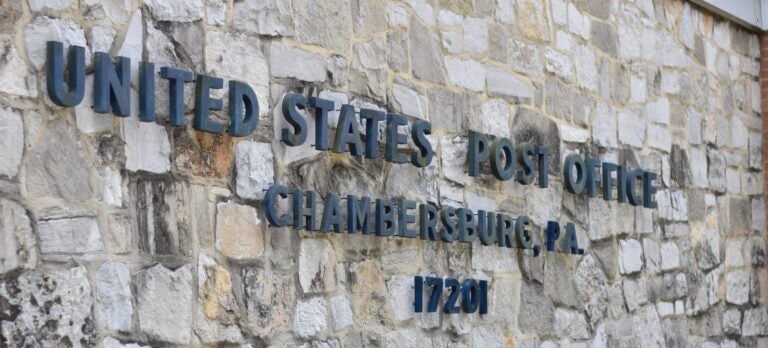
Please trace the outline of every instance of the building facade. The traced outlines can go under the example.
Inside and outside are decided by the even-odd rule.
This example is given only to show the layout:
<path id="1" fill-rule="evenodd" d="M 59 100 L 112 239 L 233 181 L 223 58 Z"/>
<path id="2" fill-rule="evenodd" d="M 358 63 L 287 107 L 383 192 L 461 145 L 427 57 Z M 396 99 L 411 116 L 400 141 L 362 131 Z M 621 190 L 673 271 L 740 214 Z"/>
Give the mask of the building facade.
<path id="1" fill-rule="evenodd" d="M 761 89 L 761 56 L 768 55 L 768 37 L 762 47 L 760 31 L 689 2 L 669 0 L 0 0 L 0 346 L 473 347 L 768 347 L 768 288 L 762 110 L 768 110 L 768 87 Z"/>

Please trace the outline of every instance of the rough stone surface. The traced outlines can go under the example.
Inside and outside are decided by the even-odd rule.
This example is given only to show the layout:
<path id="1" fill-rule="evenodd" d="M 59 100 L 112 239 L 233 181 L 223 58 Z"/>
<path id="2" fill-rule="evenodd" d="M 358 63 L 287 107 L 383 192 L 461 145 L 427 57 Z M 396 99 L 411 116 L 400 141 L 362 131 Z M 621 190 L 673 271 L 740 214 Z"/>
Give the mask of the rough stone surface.
<path id="1" fill-rule="evenodd" d="M 303 292 L 308 293 L 333 291 L 336 287 L 337 278 L 336 271 L 337 262 L 331 245 L 327 240 L 321 239 L 304 239 L 301 243 L 299 253 L 299 282 Z"/>
<path id="2" fill-rule="evenodd" d="M 270 63 L 271 73 L 277 77 L 284 77 L 313 82 L 322 82 L 326 79 L 325 61 L 322 56 L 297 48 L 281 44 L 272 44 L 270 52 Z"/>
<path id="3" fill-rule="evenodd" d="M 109 330 L 128 332 L 133 328 L 133 311 L 130 270 L 127 263 L 115 262 L 105 262 L 98 270 L 95 277 L 96 299 L 95 315 L 97 324 L 103 328 Z"/>
<path id="4" fill-rule="evenodd" d="M 34 344 L 44 346 L 60 346 L 75 343 L 84 347 L 95 343 L 96 332 L 93 326 L 94 319 L 92 313 L 93 299 L 87 270 L 81 266 L 61 270 L 26 272 L 16 277 L 5 279 L 0 283 L 0 300 L 3 304 L 4 319 L 0 328 L 4 344 L 11 346 L 22 346 L 26 344 Z"/>
<path id="5" fill-rule="evenodd" d="M 238 195 L 245 198 L 254 199 L 263 198 L 264 192 L 274 180 L 274 171 L 272 161 L 273 156 L 270 144 L 250 141 L 239 141 L 236 147 L 236 166 L 237 170 L 236 187 Z"/>
<path id="6" fill-rule="evenodd" d="M 346 52 L 349 44 L 350 32 L 350 13 L 343 10 L 351 8 L 348 0 L 335 0 L 319 2 L 308 0 L 297 0 L 292 2 L 292 7 L 294 15 L 294 23 L 297 36 L 302 42 L 321 45 L 342 53 Z M 317 18 L 333 18 L 336 20 L 322 21 L 318 21 Z"/>
<path id="7" fill-rule="evenodd" d="M 263 231 L 264 227 L 262 222 L 259 218 L 257 210 L 249 206 L 237 204 L 233 202 L 217 203 L 216 228 L 216 249 L 226 256 L 235 259 L 252 259 L 260 257 L 264 252 Z"/>
<path id="8" fill-rule="evenodd" d="M 192 328 L 193 312 L 191 304 L 194 298 L 193 279 L 190 265 L 183 266 L 174 271 L 168 269 L 159 264 L 142 271 L 138 274 L 137 292 L 138 318 L 141 331 L 150 337 L 157 340 L 177 344 L 189 344 L 192 334 Z"/>
<path id="9" fill-rule="evenodd" d="M 144 3 L 147 7 L 154 18 L 163 21 L 190 22 L 204 18 L 205 10 L 203 0 L 192 0 L 188 1 L 182 0 L 144 0 Z"/>
<path id="10" fill-rule="evenodd" d="M 298 300 L 296 307 L 296 312 L 294 322 L 294 331 L 297 336 L 303 338 L 312 337 L 327 329 L 327 324 L 326 320 L 327 314 L 327 307 L 323 298 L 313 298 L 306 301 Z"/>
<path id="11" fill-rule="evenodd" d="M 256 336 L 268 336 L 288 331 L 292 328 L 291 320 L 295 298 L 294 282 L 292 277 L 286 277 L 258 268 L 245 268 L 242 275 L 245 307 L 247 314 L 247 325 Z"/>
<path id="12" fill-rule="evenodd" d="M 233 12 L 234 22 L 234 26 L 239 29 L 252 33 L 271 36 L 289 36 L 293 35 L 293 23 L 290 11 L 289 2 L 275 0 L 273 1 L 242 1 L 234 3 Z"/>
<path id="13" fill-rule="evenodd" d="M 622 274 L 629 274 L 637 272 L 641 270 L 643 265 L 642 258 L 643 253 L 642 246 L 639 241 L 631 239 L 629 240 L 621 240 L 619 243 L 620 270 Z"/>

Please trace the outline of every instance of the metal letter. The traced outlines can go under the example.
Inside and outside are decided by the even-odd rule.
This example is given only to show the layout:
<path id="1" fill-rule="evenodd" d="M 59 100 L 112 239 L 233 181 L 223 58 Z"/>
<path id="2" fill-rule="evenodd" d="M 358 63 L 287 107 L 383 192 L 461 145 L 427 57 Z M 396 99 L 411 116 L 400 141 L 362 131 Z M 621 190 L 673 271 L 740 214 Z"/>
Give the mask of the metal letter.
<path id="1" fill-rule="evenodd" d="M 567 253 L 574 254 L 579 254 L 579 249 L 576 231 L 574 223 L 568 223 L 566 226 L 566 237 L 563 243 L 563 251 Z"/>
<path id="2" fill-rule="evenodd" d="M 243 137 L 252 134 L 258 126 L 259 118 L 259 104 L 258 99 L 251 87 L 248 84 L 233 80 L 229 82 L 229 112 L 230 124 L 228 132 L 231 136 L 238 137 Z"/>
<path id="3" fill-rule="evenodd" d="M 423 312 L 423 289 L 424 281 L 421 276 L 414 276 L 414 310 L 417 314 Z"/>
<path id="4" fill-rule="evenodd" d="M 363 196 L 358 200 L 356 196 L 352 195 L 347 195 L 347 225 L 348 233 L 355 233 L 359 230 L 364 234 L 369 234 L 371 231 L 370 204 L 370 197 Z"/>
<path id="5" fill-rule="evenodd" d="M 341 108 L 339 120 L 336 129 L 333 147 L 332 151 L 335 153 L 342 153 L 346 151 L 347 145 L 349 145 L 349 151 L 352 156 L 359 156 L 363 155 L 363 143 L 359 135 L 358 124 L 355 117 L 354 107 L 352 105 L 344 104 Z"/>
<path id="6" fill-rule="evenodd" d="M 408 123 L 407 119 L 405 116 L 393 114 L 387 114 L 386 135 L 386 140 L 385 159 L 390 162 L 395 163 L 408 163 L 408 157 L 406 154 L 398 152 L 398 145 L 403 144 L 407 144 L 407 136 L 398 132 L 398 127 L 407 125 Z"/>
<path id="7" fill-rule="evenodd" d="M 293 211 L 294 229 L 301 230 L 305 228 L 311 231 L 316 230 L 315 221 L 315 211 L 316 205 L 315 196 L 315 192 L 311 191 L 306 191 L 306 208 L 304 205 L 303 198 L 304 196 L 301 190 L 295 188 L 293 199 Z"/>
<path id="8" fill-rule="evenodd" d="M 515 225 L 515 231 L 517 243 L 518 246 L 524 249 L 532 249 L 534 244 L 532 233 L 528 227 L 530 224 L 530 219 L 524 215 L 518 216 Z"/>
<path id="9" fill-rule="evenodd" d="M 418 168 L 422 168 L 427 166 L 431 163 L 433 155 L 433 151 L 431 143 L 428 140 L 426 136 L 431 134 L 431 125 L 429 122 L 421 120 L 416 120 L 412 126 L 411 132 L 412 138 L 418 150 L 411 154 L 411 163 Z"/>
<path id="10" fill-rule="evenodd" d="M 334 110 L 334 102 L 332 101 L 315 97 L 309 97 L 309 106 L 315 109 L 315 148 L 319 151 L 325 151 L 329 149 L 328 136 L 328 112 Z"/>
<path id="11" fill-rule="evenodd" d="M 470 243 L 477 239 L 477 233 L 476 228 L 473 217 L 474 217 L 474 213 L 471 209 L 463 208 L 459 208 L 457 211 L 459 218 L 458 222 L 459 238 L 461 242 Z"/>
<path id="12" fill-rule="evenodd" d="M 328 192 L 325 197 L 323 213 L 321 220 L 320 230 L 323 232 L 329 232 L 332 230 L 338 233 L 342 232 L 341 223 L 340 209 L 338 195 L 332 192 Z"/>
<path id="13" fill-rule="evenodd" d="M 419 207 L 419 224 L 420 238 L 423 240 L 428 240 L 433 241 L 437 240 L 436 231 L 438 212 L 437 208 L 431 204 L 421 204 Z"/>
<path id="14" fill-rule="evenodd" d="M 457 237 L 456 222 L 452 221 L 452 217 L 456 216 L 455 212 L 455 208 L 444 204 L 440 212 L 441 216 L 442 227 L 441 232 L 441 240 L 445 242 L 450 242 L 454 241 Z"/>
<path id="15" fill-rule="evenodd" d="M 643 171 L 640 169 L 635 169 L 628 173 L 625 185 L 626 186 L 627 196 L 629 203 L 633 206 L 638 206 L 644 203 L 640 200 L 643 197 L 638 197 L 636 189 L 636 180 L 643 180 Z"/>
<path id="16" fill-rule="evenodd" d="M 113 64 L 112 58 L 109 54 L 102 52 L 96 52 L 94 58 L 94 69 L 93 108 L 94 112 L 101 113 L 108 113 L 110 110 L 110 105 L 114 115 L 122 117 L 126 117 L 130 115 L 130 93 L 131 89 L 130 72 L 130 59 L 125 57 L 117 57 L 117 62 Z"/>
<path id="17" fill-rule="evenodd" d="M 517 154 L 518 160 L 522 167 L 517 173 L 516 181 L 521 184 L 527 185 L 533 182 L 535 171 L 535 166 L 533 158 L 534 154 L 535 146 L 525 143 L 517 146 Z"/>
<path id="18" fill-rule="evenodd" d="M 287 198 L 289 190 L 285 186 L 279 185 L 272 185 L 267 191 L 264 202 L 267 219 L 270 225 L 277 227 L 285 227 L 289 222 L 289 218 L 288 214 L 277 215 L 276 197 Z"/>
<path id="19" fill-rule="evenodd" d="M 180 127 L 184 125 L 184 83 L 194 81 L 194 74 L 190 71 L 167 67 L 162 67 L 160 71 L 161 78 L 167 79 L 169 84 L 169 120 L 171 125 L 175 127 Z"/>
<path id="20" fill-rule="evenodd" d="M 469 136 L 467 157 L 468 165 L 468 176 L 475 177 L 480 175 L 480 164 L 489 158 L 490 154 L 488 142 L 485 136 L 479 132 L 470 131 Z"/>
<path id="21" fill-rule="evenodd" d="M 546 251 L 554 251 L 555 242 L 560 236 L 560 226 L 558 222 L 554 221 L 548 221 L 547 223 L 546 236 L 547 234 L 546 247 Z"/>
<path id="22" fill-rule="evenodd" d="M 378 199 L 376 200 L 375 217 L 375 229 L 376 235 L 381 237 L 392 236 L 395 231 L 394 211 L 393 206 L 391 202 L 387 200 Z"/>
<path id="23" fill-rule="evenodd" d="M 68 55 L 68 64 L 69 70 L 68 79 L 66 83 L 64 81 L 65 70 L 63 52 L 63 43 L 55 41 L 47 41 L 46 45 L 47 55 L 47 78 L 46 85 L 49 96 L 56 105 L 64 107 L 72 107 L 76 106 L 83 100 L 85 88 L 85 48 L 81 46 L 70 45 Z"/>
<path id="24" fill-rule="evenodd" d="M 583 192 L 586 182 L 585 169 L 585 165 L 582 157 L 577 154 L 571 154 L 566 157 L 565 164 L 565 186 L 568 191 L 574 194 L 579 194 Z M 576 172 L 574 176 L 574 168 Z"/>
<path id="25" fill-rule="evenodd" d="M 195 130 L 216 134 L 223 133 L 223 125 L 209 120 L 209 110 L 222 110 L 222 101 L 219 99 L 210 98 L 210 89 L 223 89 L 223 79 L 215 77 L 203 75 L 198 75 L 196 80 L 195 89 L 195 104 L 193 126 Z"/>
<path id="26" fill-rule="evenodd" d="M 301 145 L 306 141 L 307 135 L 307 125 L 303 115 L 297 110 L 301 110 L 305 109 L 305 99 L 303 95 L 296 93 L 289 93 L 284 96 L 282 103 L 282 113 L 287 122 L 294 128 L 293 132 L 287 128 L 282 128 L 281 133 L 281 141 L 289 146 L 297 146 Z"/>
<path id="27" fill-rule="evenodd" d="M 491 162 L 491 169 L 494 176 L 499 180 L 506 181 L 512 179 L 515 172 L 517 159 L 516 158 L 516 152 L 513 147 L 513 145 L 509 139 L 504 137 L 499 137 L 494 141 L 490 152 L 492 153 Z M 503 167 L 502 162 L 504 162 Z"/>
<path id="28" fill-rule="evenodd" d="M 415 238 L 417 234 L 416 230 L 408 228 L 408 224 L 416 222 L 416 215 L 409 215 L 408 210 L 415 209 L 416 207 L 416 202 L 404 199 L 400 201 L 398 215 L 398 230 L 400 237 Z"/>
<path id="29" fill-rule="evenodd" d="M 609 201 L 613 199 L 612 194 L 614 182 L 613 178 L 612 173 L 618 169 L 617 165 L 612 163 L 603 162 L 602 167 L 602 176 L 603 180 L 602 184 L 603 192 L 603 200 Z"/>
<path id="30" fill-rule="evenodd" d="M 478 210 L 478 219 L 477 226 L 479 238 L 482 244 L 488 246 L 492 245 L 497 242 L 496 214 L 492 212 L 486 212 L 482 210 Z"/>
<path id="31" fill-rule="evenodd" d="M 538 167 L 539 181 L 538 183 L 540 188 L 548 188 L 548 160 L 550 156 L 550 152 L 548 148 L 543 146 L 536 146 L 536 152 L 538 156 Z"/>
<path id="32" fill-rule="evenodd" d="M 587 184 L 586 183 L 587 192 L 589 197 L 597 197 L 597 184 L 599 175 L 595 174 L 595 169 L 600 167 L 600 162 L 594 159 L 587 157 L 586 161 L 587 179 L 586 178 Z"/>
<path id="33" fill-rule="evenodd" d="M 462 299 L 461 303 L 463 311 L 466 313 L 473 313 L 477 311 L 479 303 L 479 287 L 477 281 L 473 279 L 466 279 L 463 283 L 461 288 L 462 292 Z"/>
<path id="34" fill-rule="evenodd" d="M 499 247 L 503 247 L 512 248 L 513 246 L 512 239 L 513 241 L 514 225 L 514 221 L 509 215 L 505 214 L 498 214 L 497 219 L 498 240 L 497 243 Z"/>
<path id="35" fill-rule="evenodd" d="M 657 177 L 656 173 L 648 172 L 643 172 L 643 206 L 647 208 L 651 208 L 653 209 L 657 208 L 657 202 L 653 199 L 653 195 L 657 192 L 657 187 L 653 186 L 653 182 Z"/>
<path id="36" fill-rule="evenodd" d="M 347 195 L 347 232 L 351 233 L 355 233 L 360 230 L 363 234 L 367 234 L 371 233 L 371 197 L 362 197 L 358 200 L 354 195 Z"/>
<path id="37" fill-rule="evenodd" d="M 360 109 L 360 118 L 366 120 L 365 149 L 365 157 L 369 159 L 376 159 L 378 156 L 378 124 L 385 119 L 385 113 L 380 111 L 368 109 Z"/>
<path id="38" fill-rule="evenodd" d="M 155 102 L 155 68 L 153 63 L 149 62 L 141 62 L 139 68 L 139 112 L 138 117 L 141 122 L 154 122 L 156 117 Z"/>

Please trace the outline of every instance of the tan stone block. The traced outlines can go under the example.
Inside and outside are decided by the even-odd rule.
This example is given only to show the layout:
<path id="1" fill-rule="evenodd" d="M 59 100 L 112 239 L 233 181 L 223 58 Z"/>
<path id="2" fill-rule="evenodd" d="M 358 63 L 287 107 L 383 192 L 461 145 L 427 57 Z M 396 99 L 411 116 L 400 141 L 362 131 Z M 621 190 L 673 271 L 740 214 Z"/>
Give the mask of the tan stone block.
<path id="1" fill-rule="evenodd" d="M 264 252 L 263 229 L 262 221 L 259 218 L 256 209 L 252 207 L 231 202 L 217 203 L 216 231 L 216 249 L 226 256 L 235 259 L 250 259 L 260 257 Z"/>

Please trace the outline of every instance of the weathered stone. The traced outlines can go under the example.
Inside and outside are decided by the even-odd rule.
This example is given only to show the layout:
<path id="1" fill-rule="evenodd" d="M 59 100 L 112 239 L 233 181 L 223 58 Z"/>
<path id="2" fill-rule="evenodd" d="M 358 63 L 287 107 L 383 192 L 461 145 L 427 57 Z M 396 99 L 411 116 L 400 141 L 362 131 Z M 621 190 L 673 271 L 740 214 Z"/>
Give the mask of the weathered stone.
<path id="1" fill-rule="evenodd" d="M 737 308 L 729 308 L 724 312 L 722 325 L 724 333 L 729 334 L 741 334 L 741 323 L 742 315 L 741 311 Z"/>
<path id="2" fill-rule="evenodd" d="M 386 59 L 389 66 L 393 71 L 402 72 L 410 71 L 409 66 L 409 59 L 408 34 L 404 29 L 399 31 L 392 31 L 387 33 Z"/>
<path id="3" fill-rule="evenodd" d="M 137 117 L 128 117 L 121 120 L 121 136 L 125 144 L 126 168 L 130 171 L 137 171 L 141 170 L 156 173 L 164 173 L 170 171 L 170 144 L 166 130 L 163 126 L 153 123 L 140 122 Z"/>
<path id="4" fill-rule="evenodd" d="M 73 0 L 29 0 L 29 6 L 31 10 L 36 12 L 45 11 L 57 11 L 66 9 L 71 6 Z"/>
<path id="5" fill-rule="evenodd" d="M 728 205 L 729 209 L 728 220 L 729 218 L 729 235 L 732 236 L 746 235 L 750 233 L 751 229 L 751 211 L 752 213 L 751 202 L 749 199 L 737 198 L 731 198 Z"/>
<path id="6" fill-rule="evenodd" d="M 85 47 L 86 64 L 90 64 L 91 58 L 90 51 L 86 42 L 85 35 L 83 29 L 74 22 L 70 20 L 62 19 L 54 19 L 44 16 L 40 16 L 31 21 L 26 27 L 24 32 L 27 51 L 27 56 L 33 65 L 37 70 L 41 70 L 44 66 L 46 61 L 46 42 L 51 40 L 63 42 L 65 52 L 69 45 L 76 45 Z"/>
<path id="7" fill-rule="evenodd" d="M 467 116 L 479 114 L 481 108 L 478 100 L 467 96 L 467 97 L 444 88 L 434 88 L 427 91 L 428 104 L 430 105 L 429 112 L 434 128 L 444 129 L 450 131 L 459 131 L 465 129 L 468 123 Z"/>
<path id="8" fill-rule="evenodd" d="M 599 145 L 610 148 L 615 148 L 617 145 L 617 129 L 618 127 L 615 112 L 608 104 L 598 103 L 592 126 L 592 139 Z"/>
<path id="9" fill-rule="evenodd" d="M 533 96 L 533 89 L 524 81 L 498 68 L 490 66 L 486 66 L 487 88 L 490 95 L 502 98 L 512 102 L 523 103 L 527 103 Z"/>
<path id="10" fill-rule="evenodd" d="M 708 159 L 709 163 L 708 174 L 709 187 L 717 192 L 725 192 L 726 188 L 726 165 L 724 156 L 718 151 L 714 149 L 708 149 Z"/>
<path id="11" fill-rule="evenodd" d="M 550 174 L 558 173 L 561 167 L 560 156 L 561 152 L 560 143 L 560 136 L 558 132 L 557 124 L 553 121 L 544 117 L 537 112 L 529 108 L 519 107 L 513 120 L 512 129 L 512 136 L 511 140 L 515 144 L 529 143 L 547 147 L 550 151 L 551 156 L 548 166 Z M 554 197 L 557 197 L 556 191 Z"/>
<path id="12" fill-rule="evenodd" d="M 11 178 L 16 176 L 21 162 L 24 146 L 24 134 L 21 114 L 16 110 L 9 108 L 0 107 L 0 123 L 4 125 L 0 130 L 0 174 Z"/>
<path id="13" fill-rule="evenodd" d="M 329 241 L 324 239 L 302 239 L 300 246 L 299 257 L 299 282 L 304 293 L 330 292 L 336 289 L 337 277 L 336 270 L 337 262 L 333 248 Z"/>
<path id="14" fill-rule="evenodd" d="M 645 285 L 640 281 L 636 281 L 628 279 L 624 279 L 623 282 L 623 289 L 624 297 L 629 311 L 632 312 L 646 304 L 648 301 Z"/>
<path id="15" fill-rule="evenodd" d="M 480 53 L 485 52 L 488 48 L 488 24 L 484 18 L 465 17 L 463 24 L 463 35 L 464 49 L 469 52 L 474 53 Z"/>
<path id="16" fill-rule="evenodd" d="M 641 270 L 643 265 L 642 258 L 643 253 L 641 244 L 637 240 L 631 239 L 626 240 L 620 240 L 619 243 L 620 270 L 622 274 L 632 274 Z"/>
<path id="17" fill-rule="evenodd" d="M 290 12 L 290 4 L 286 1 L 272 0 L 270 1 L 243 1 L 235 2 L 233 7 L 234 27 L 247 32 L 256 34 L 272 36 L 293 36 L 293 23 Z"/>
<path id="18" fill-rule="evenodd" d="M 350 12 L 349 0 L 335 0 L 319 2 L 308 0 L 294 0 L 292 4 L 296 34 L 302 42 L 310 44 L 318 44 L 336 51 L 340 53 L 346 53 L 349 45 L 351 31 L 349 18 Z M 322 21 L 318 21 L 317 18 L 326 18 L 334 20 Z"/>
<path id="19" fill-rule="evenodd" d="M 556 253 L 552 253 L 546 256 L 546 263 L 544 267 L 544 294 L 552 298 L 554 303 L 577 308 L 581 306 L 581 301 L 574 285 L 574 281 L 573 272 L 570 268 L 567 261 L 562 254 Z"/>
<path id="20" fill-rule="evenodd" d="M 399 275 L 395 275 L 387 282 L 387 286 L 390 300 L 390 304 L 392 308 L 394 320 L 399 321 L 409 320 L 414 317 L 413 305 L 414 301 L 413 283 L 414 281 L 412 276 Z"/>
<path id="21" fill-rule="evenodd" d="M 189 187 L 181 183 L 173 183 L 164 178 L 151 177 L 147 178 L 133 176 L 129 183 L 129 192 L 131 197 L 135 197 L 134 206 L 136 213 L 139 249 L 143 254 L 170 255 L 190 255 L 192 250 L 192 235 L 194 226 L 191 226 L 191 218 L 195 214 L 184 202 L 185 196 L 189 194 Z"/>
<path id="22" fill-rule="evenodd" d="M 662 329 L 659 318 L 654 306 L 647 306 L 639 310 L 636 313 L 632 318 L 633 327 L 632 331 L 638 343 L 643 346 L 662 346 L 664 345 Z"/>
<path id="23" fill-rule="evenodd" d="M 321 55 L 306 51 L 302 49 L 288 46 L 281 43 L 275 43 L 271 46 L 269 59 L 272 76 L 278 77 L 295 78 L 299 80 L 314 82 L 320 82 L 325 81 L 326 76 L 325 61 Z"/>
<path id="24" fill-rule="evenodd" d="M 2 241 L 0 249 L 0 274 L 4 274 L 19 268 L 35 268 L 37 258 L 36 239 L 31 226 L 29 218 L 25 209 L 18 204 L 12 201 L 4 199 L 0 199 L 0 241 Z"/>
<path id="25" fill-rule="evenodd" d="M 225 134 L 214 134 L 194 131 L 190 129 L 174 129 L 172 134 L 175 148 L 174 155 L 174 162 L 178 171 L 197 176 L 222 179 L 228 177 L 231 173 L 234 157 L 231 149 L 233 138 Z"/>
<path id="26" fill-rule="evenodd" d="M 241 260 L 258 258 L 263 254 L 264 250 L 263 230 L 264 226 L 258 216 L 256 209 L 246 205 L 242 205 L 232 202 L 223 202 L 217 204 L 216 226 L 216 249 L 226 256 L 233 259 Z"/>
<path id="27" fill-rule="evenodd" d="M 259 143 L 247 140 L 238 142 L 236 148 L 236 161 L 237 173 L 236 184 L 237 194 L 242 197 L 250 199 L 259 199 L 264 196 L 264 192 L 274 180 L 273 157 L 270 144 L 266 143 Z"/>
<path id="28" fill-rule="evenodd" d="M 384 10 L 383 4 L 381 2 L 374 0 L 352 0 L 351 4 L 352 12 L 353 27 L 355 32 L 358 36 L 363 36 L 380 32 L 385 31 L 387 24 L 387 18 L 383 16 Z"/>
<path id="29" fill-rule="evenodd" d="M 34 74 L 30 72 L 25 62 L 14 45 L 9 43 L 0 47 L 0 81 L 4 81 L 0 86 L 0 92 L 16 96 L 36 98 L 38 94 L 37 85 L 37 80 Z"/>
<path id="30" fill-rule="evenodd" d="M 92 216 L 62 217 L 57 217 L 42 220 L 37 223 L 38 234 L 40 241 L 40 252 L 44 259 L 65 259 L 71 256 L 78 256 L 89 257 L 100 253 L 104 250 L 104 246 L 96 219 Z"/>
<path id="31" fill-rule="evenodd" d="M 574 51 L 574 62 L 576 73 L 576 79 L 579 87 L 589 90 L 596 91 L 598 86 L 598 76 L 595 55 L 591 49 L 585 46 L 577 45 Z"/>
<path id="32" fill-rule="evenodd" d="M 548 15 L 546 5 L 542 2 L 531 0 L 522 0 L 516 2 L 517 16 L 516 15 L 517 27 L 518 29 L 523 36 L 530 39 L 549 41 L 550 37 L 550 29 Z"/>
<path id="33" fill-rule="evenodd" d="M 543 334 L 554 332 L 555 310 L 552 301 L 543 292 L 541 286 L 524 280 L 521 287 L 521 294 L 527 294 L 521 297 L 520 311 L 518 317 L 518 323 L 519 327 L 522 332 Z"/>
<path id="34" fill-rule="evenodd" d="M 726 274 L 726 302 L 737 305 L 742 305 L 747 303 L 749 299 L 749 291 L 750 273 L 746 271 L 733 271 Z"/>
<path id="35" fill-rule="evenodd" d="M 589 318 L 590 324 L 593 326 L 604 318 L 608 303 L 609 294 L 608 285 L 608 281 L 605 274 L 600 265 L 590 253 L 581 261 L 574 276 L 574 284 L 582 299 L 585 303 L 584 307 Z"/>
<path id="36" fill-rule="evenodd" d="M 642 120 L 642 113 L 638 110 L 626 110 L 628 111 L 623 111 L 618 114 L 618 139 L 623 144 L 638 148 L 642 148 L 645 138 L 645 125 Z"/>
<path id="37" fill-rule="evenodd" d="M 451 83 L 457 86 L 466 88 L 472 91 L 479 92 L 483 91 L 485 88 L 485 70 L 481 64 L 473 60 L 466 60 L 450 57 L 446 57 L 445 61 L 445 65 L 448 76 Z"/>
<path id="38" fill-rule="evenodd" d="M 718 291 L 719 283 L 721 282 L 722 268 L 716 268 L 704 276 L 701 272 L 690 272 L 691 283 L 690 288 L 694 290 L 689 294 L 686 302 L 687 312 L 688 315 L 695 315 L 707 311 L 713 305 L 719 302 Z M 684 292 L 681 296 L 686 296 Z"/>
<path id="39" fill-rule="evenodd" d="M 124 344 L 117 340 L 111 337 L 107 337 L 102 339 L 98 346 L 98 347 L 103 348 L 150 348 L 150 346 L 145 346 L 134 343 L 130 343 Z"/>
<path id="40" fill-rule="evenodd" d="M 27 193 L 31 196 L 38 197 L 51 197 L 60 198 L 71 201 L 82 201 L 92 197 L 95 190 L 92 179 L 92 172 L 89 165 L 90 161 L 86 156 L 86 150 L 83 143 L 76 135 L 74 129 L 62 120 L 48 125 L 47 130 L 40 135 L 39 142 L 28 152 L 25 164 Z M 12 139 L 7 145 L 14 145 Z M 9 155 L 8 160 L 12 161 L 13 157 Z M 13 124 L 13 120 L 9 119 L 10 124 Z M 7 137 L 4 141 L 10 141 Z"/>
<path id="41" fill-rule="evenodd" d="M 415 17 L 411 17 L 410 39 L 411 47 L 417 47 L 420 49 L 412 50 L 412 73 L 417 78 L 432 82 L 440 83 L 444 81 L 444 70 L 437 39 L 429 32 L 428 28 L 419 22 Z"/>
<path id="42" fill-rule="evenodd" d="M 350 265 L 349 272 L 350 272 L 348 281 L 351 294 L 351 300 L 356 320 L 359 325 L 365 325 L 379 323 L 379 324 L 388 322 L 389 304 L 387 300 L 387 291 L 379 270 L 374 262 L 369 260 Z"/>
<path id="43" fill-rule="evenodd" d="M 581 313 L 576 311 L 557 308 L 554 313 L 555 319 L 554 329 L 557 336 L 561 338 L 580 339 L 586 339 L 590 337 L 585 318 Z"/>
<path id="44" fill-rule="evenodd" d="M 96 303 L 95 310 L 96 322 L 98 326 L 104 329 L 117 331 L 130 332 L 133 326 L 133 308 L 131 290 L 131 279 L 129 267 L 127 263 L 119 262 L 104 262 L 96 273 L 95 279 L 96 295 Z"/>
<path id="45" fill-rule="evenodd" d="M 404 85 L 395 83 L 392 87 L 392 98 L 391 98 L 394 108 L 405 115 L 416 117 L 422 119 L 426 119 L 427 115 L 426 110 L 426 97 L 424 93 Z"/>
<path id="46" fill-rule="evenodd" d="M 768 335 L 768 308 L 764 307 L 760 307 L 758 308 L 748 309 L 744 311 L 744 315 L 742 327 L 742 335 L 747 337 L 752 336 L 763 336 Z"/>
<path id="47" fill-rule="evenodd" d="M 384 41 L 380 39 L 373 39 L 367 42 L 358 43 L 353 46 L 355 55 L 350 70 L 350 82 L 349 86 L 351 91 L 378 99 L 383 100 L 386 93 L 387 77 L 386 70 L 387 66 Z"/>
<path id="48" fill-rule="evenodd" d="M 137 285 L 138 299 L 138 318 L 141 331 L 153 339 L 178 344 L 189 344 L 191 337 L 193 315 L 192 304 L 194 299 L 193 280 L 190 265 L 184 265 L 173 272 L 159 264 L 151 268 L 139 272 Z"/>
<path id="49" fill-rule="evenodd" d="M 268 337 L 277 333 L 285 332 L 291 330 L 291 318 L 293 310 L 295 294 L 293 277 L 282 276 L 259 268 L 243 268 L 242 275 L 242 282 L 247 320 L 247 325 L 255 336 Z"/>
<path id="50" fill-rule="evenodd" d="M 202 19 L 205 14 L 205 8 L 202 0 L 192 0 L 188 1 L 184 0 L 144 0 L 144 3 L 148 8 L 153 17 L 158 20 L 163 21 L 190 22 Z"/>
<path id="51" fill-rule="evenodd" d="M 675 269 L 680 267 L 680 252 L 676 242 L 670 241 L 672 242 L 666 242 L 662 244 L 660 249 L 661 257 L 661 267 L 662 271 L 667 271 Z"/>
<path id="52" fill-rule="evenodd" d="M 509 37 L 505 37 L 505 47 L 504 48 L 507 56 L 504 62 L 509 64 L 515 72 L 537 77 L 542 76 L 544 67 L 542 53 L 537 46 L 522 40 L 509 40 Z"/>
<path id="53" fill-rule="evenodd" d="M 296 305 L 296 312 L 293 325 L 295 335 L 302 338 L 312 337 L 326 330 L 327 326 L 326 318 L 327 314 L 327 307 L 324 298 L 315 297 L 305 301 L 299 300 Z"/>
<path id="54" fill-rule="evenodd" d="M 10 346 L 65 346 L 69 345 L 86 346 L 95 344 L 96 335 L 92 313 L 93 300 L 87 270 L 82 266 L 72 268 L 52 271 L 40 271 L 23 273 L 16 278 L 11 276 L 0 281 L 0 302 L 2 306 L 3 320 L 0 332 L 3 338 L 3 344 Z"/>
<path id="55" fill-rule="evenodd" d="M 216 327 L 215 322 L 225 325 L 235 324 L 240 316 L 239 307 L 234 296 L 232 280 L 229 271 L 206 254 L 200 253 L 198 259 L 197 275 L 198 281 L 198 295 L 201 314 L 198 321 L 212 322 L 210 323 L 204 323 L 203 327 L 198 327 L 203 333 L 214 341 L 220 341 L 215 337 L 220 335 L 213 333 L 209 333 L 206 329 L 211 326 Z M 222 334 L 229 328 L 223 327 Z"/>
<path id="56" fill-rule="evenodd" d="M 617 35 L 613 26 L 607 23 L 600 21 L 591 21 L 591 32 L 590 39 L 592 44 L 605 53 L 613 57 L 618 57 L 617 40 Z"/>
<path id="57" fill-rule="evenodd" d="M 330 309 L 333 322 L 334 331 L 338 331 L 343 329 L 346 327 L 354 324 L 354 317 L 352 312 L 351 305 L 349 300 L 346 296 L 341 295 L 330 298 Z"/>
<path id="58" fill-rule="evenodd" d="M 226 325 L 218 321 L 211 320 L 207 318 L 201 309 L 197 307 L 196 312 L 195 333 L 202 343 L 209 344 L 237 344 L 243 342 L 242 334 L 237 325 Z"/>
<path id="59" fill-rule="evenodd" d="M 482 126 L 482 133 L 493 135 L 500 137 L 509 137 L 510 121 L 510 112 L 508 104 L 502 100 L 498 99 L 492 99 L 482 104 L 482 118 L 481 122 Z"/>
<path id="60" fill-rule="evenodd" d="M 385 335 L 385 345 L 382 347 L 393 348 L 404 346 L 413 347 L 428 347 L 433 346 L 433 339 L 425 333 L 420 330 L 413 328 L 405 328 L 391 331 Z"/>

